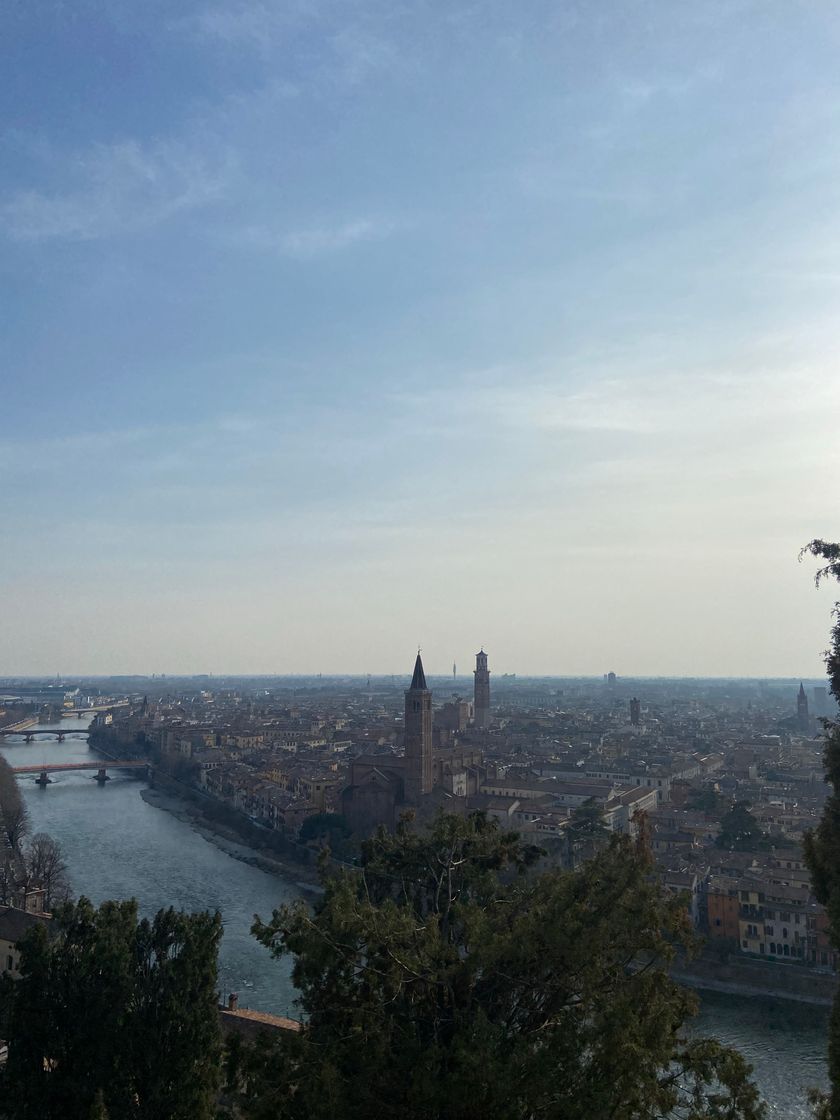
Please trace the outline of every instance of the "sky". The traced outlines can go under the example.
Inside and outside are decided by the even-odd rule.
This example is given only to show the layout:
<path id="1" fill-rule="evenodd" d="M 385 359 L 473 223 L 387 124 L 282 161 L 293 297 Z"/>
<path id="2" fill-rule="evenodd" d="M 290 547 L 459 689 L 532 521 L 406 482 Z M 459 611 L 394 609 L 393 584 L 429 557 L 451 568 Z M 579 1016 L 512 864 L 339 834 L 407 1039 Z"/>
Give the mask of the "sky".
<path id="1" fill-rule="evenodd" d="M 835 588 L 813 589 L 814 563 L 797 563 L 798 550 L 814 536 L 837 540 L 840 457 L 840 8 L 831 0 L 603 0 L 410 0 L 8 0 L 0 23 L 0 673 L 410 672 L 418 644 L 429 672 L 466 671 L 482 645 L 495 672 L 555 674 L 820 676 Z"/>

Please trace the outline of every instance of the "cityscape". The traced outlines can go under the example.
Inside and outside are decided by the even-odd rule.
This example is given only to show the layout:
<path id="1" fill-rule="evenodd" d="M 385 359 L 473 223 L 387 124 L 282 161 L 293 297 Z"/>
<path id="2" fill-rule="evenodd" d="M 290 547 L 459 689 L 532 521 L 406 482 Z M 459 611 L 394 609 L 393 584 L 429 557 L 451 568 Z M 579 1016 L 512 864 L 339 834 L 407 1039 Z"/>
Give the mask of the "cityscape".
<path id="1" fill-rule="evenodd" d="M 0 8 L 0 1120 L 840 1120 L 840 538 L 837 522 L 840 313 L 840 6 L 827 0 L 607 0 L 414 0 L 36 0 Z"/>
<path id="2" fill-rule="evenodd" d="M 689 896 L 692 921 L 707 940 L 705 956 L 691 963 L 694 982 L 727 991 L 754 991 L 830 1003 L 838 958 L 828 936 L 826 912 L 813 897 L 802 851 L 803 834 L 817 825 L 828 795 L 822 769 L 822 720 L 836 713 L 825 685 L 816 682 L 627 680 L 610 670 L 601 680 L 519 679 L 510 675 L 492 683 L 487 652 L 476 654 L 473 687 L 463 678 L 427 680 L 419 651 L 407 690 L 399 678 L 191 679 L 153 678 L 132 683 L 101 681 L 4 682 L 1 734 L 30 780 L 45 786 L 87 766 L 101 781 L 134 765 L 157 788 L 187 799 L 198 809 L 221 807 L 252 842 L 294 867 L 326 846 L 339 861 L 351 863 L 363 838 L 381 826 L 393 831 L 402 812 L 428 822 L 440 811 L 465 815 L 479 810 L 544 847 L 549 865 L 569 868 L 591 853 L 594 837 L 581 830 L 581 807 L 595 807 L 604 832 L 636 836 L 644 819 L 665 888 Z M 55 758 L 73 717 L 90 717 L 90 762 L 43 764 L 38 760 L 46 742 Z M 7 841 L 4 903 L 37 913 L 42 907 L 32 898 Z M 720 969 L 719 948 L 727 950 L 727 970 Z M 774 966 L 792 961 L 804 966 L 796 971 Z"/>

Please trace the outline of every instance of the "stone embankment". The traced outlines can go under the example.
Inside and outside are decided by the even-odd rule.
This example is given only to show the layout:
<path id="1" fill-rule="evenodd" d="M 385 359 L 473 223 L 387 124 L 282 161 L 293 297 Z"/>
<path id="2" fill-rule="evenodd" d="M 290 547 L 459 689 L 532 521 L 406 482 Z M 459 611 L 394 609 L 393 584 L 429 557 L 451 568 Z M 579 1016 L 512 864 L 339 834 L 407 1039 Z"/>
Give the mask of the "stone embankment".
<path id="1" fill-rule="evenodd" d="M 234 858 L 269 872 L 281 875 L 304 890 L 320 893 L 318 870 L 318 853 L 304 845 L 294 843 L 271 830 L 256 824 L 243 814 L 201 791 L 159 771 L 154 771 L 152 778 L 153 788 L 143 791 L 143 799 L 156 807 L 169 812 L 188 823 L 205 838 Z"/>
<path id="2" fill-rule="evenodd" d="M 826 1007 L 832 1005 L 838 982 L 836 975 L 799 965 L 740 958 L 730 955 L 723 959 L 707 947 L 701 954 L 691 960 L 679 959 L 670 974 L 681 983 L 691 988 L 745 996 L 756 995 Z"/>

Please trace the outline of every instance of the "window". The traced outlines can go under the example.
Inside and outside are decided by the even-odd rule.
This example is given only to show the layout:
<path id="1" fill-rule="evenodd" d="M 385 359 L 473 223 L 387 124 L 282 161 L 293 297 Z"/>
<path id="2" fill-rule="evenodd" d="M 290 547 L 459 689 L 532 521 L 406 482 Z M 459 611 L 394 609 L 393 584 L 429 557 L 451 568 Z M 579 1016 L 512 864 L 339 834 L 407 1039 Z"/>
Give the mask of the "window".
<path id="1" fill-rule="evenodd" d="M 775 955 L 776 953 L 776 947 L 775 943 L 771 943 L 769 949 L 771 955 Z"/>
<path id="2" fill-rule="evenodd" d="M 742 944 L 745 949 L 748 947 L 748 943 L 745 939 Z"/>
<path id="3" fill-rule="evenodd" d="M 721 925 L 721 920 L 720 918 L 716 918 L 715 921 L 715 925 L 718 927 L 722 926 Z"/>

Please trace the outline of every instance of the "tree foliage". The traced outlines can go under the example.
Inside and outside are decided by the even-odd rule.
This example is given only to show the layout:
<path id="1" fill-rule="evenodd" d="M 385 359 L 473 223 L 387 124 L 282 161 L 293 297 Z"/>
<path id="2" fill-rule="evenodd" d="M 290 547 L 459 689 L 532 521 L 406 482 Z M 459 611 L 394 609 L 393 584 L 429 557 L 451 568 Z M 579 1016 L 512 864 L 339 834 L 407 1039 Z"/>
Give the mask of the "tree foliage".
<path id="1" fill-rule="evenodd" d="M 311 815 L 304 820 L 299 831 L 299 841 L 306 843 L 313 841 L 321 841 L 334 850 L 347 842 L 351 835 L 351 829 L 345 817 L 336 813 L 325 812 Z"/>
<path id="2" fill-rule="evenodd" d="M 221 917 L 162 910 L 151 920 L 138 921 L 136 902 L 107 902 L 97 909 L 85 898 L 57 910 L 49 933 L 40 923 L 20 941 L 22 978 L 14 984 L 6 1029 L 10 1047 L 8 1063 L 0 1081 L 0 1114 L 7 1120 L 86 1120 L 104 1114 L 114 1120 L 209 1120 L 214 1116 L 220 1054 L 218 1015 L 216 1005 L 216 955 L 221 932 Z"/>
<path id="3" fill-rule="evenodd" d="M 840 951 L 840 724 L 835 720 L 825 720 L 824 762 L 826 779 L 833 789 L 825 804 L 820 822 L 816 829 L 805 837 L 805 855 L 816 897 L 826 908 L 829 920 L 829 937 L 834 948 Z M 820 1115 L 827 1120 L 840 1120 L 840 999 L 835 997 L 830 1024 L 828 1053 L 831 1090 L 829 1097 L 820 1103 Z M 840 704 L 840 602 L 834 604 L 830 648 L 824 653 L 831 692 Z M 829 577 L 840 581 L 840 545 L 814 539 L 802 552 L 827 561 L 815 576 L 817 585 Z"/>
<path id="4" fill-rule="evenodd" d="M 28 813 L 15 775 L 11 766 L 6 759 L 0 756 L 0 826 L 13 849 L 18 849 L 28 829 Z"/>
<path id="5" fill-rule="evenodd" d="M 769 849 L 771 845 L 770 839 L 761 828 L 759 823 L 750 810 L 750 801 L 735 801 L 727 813 L 722 817 L 720 832 L 715 842 L 717 847 L 731 851 L 752 852 Z"/>
<path id="6" fill-rule="evenodd" d="M 56 904 L 66 902 L 69 897 L 69 882 L 67 874 L 67 868 L 60 843 L 46 833 L 36 833 L 29 842 L 24 851 L 26 866 L 29 879 L 32 884 L 43 887 L 45 891 L 45 909 L 50 912 Z"/>
<path id="7" fill-rule="evenodd" d="M 244 1112 L 255 1120 L 358 1120 L 389 1115 L 415 1120 L 527 1120 L 652 1120 L 669 1116 L 683 1120 L 754 1120 L 764 1113 L 743 1058 L 712 1040 L 688 1038 L 683 1028 L 697 1007 L 695 997 L 670 980 L 667 969 L 677 946 L 691 942 L 690 924 L 682 903 L 659 890 L 647 850 L 620 836 L 578 871 L 529 871 L 540 852 L 478 813 L 469 817 L 441 816 L 428 833 L 415 832 L 405 820 L 393 836 L 382 830 L 364 844 L 361 870 L 325 877 L 325 892 L 311 911 L 302 901 L 276 910 L 269 922 L 255 921 L 254 933 L 276 956 L 291 955 L 306 1029 L 249 1050 L 232 1073 Z"/>
<path id="8" fill-rule="evenodd" d="M 724 797 L 716 790 L 709 785 L 692 790 L 686 801 L 686 808 L 703 812 L 711 816 L 717 816 L 724 811 L 728 803 Z"/>
<path id="9" fill-rule="evenodd" d="M 595 797 L 590 797 L 573 809 L 571 816 L 571 823 L 569 831 L 580 837 L 589 837 L 606 836 L 609 830 L 605 822 L 602 807 Z"/>

